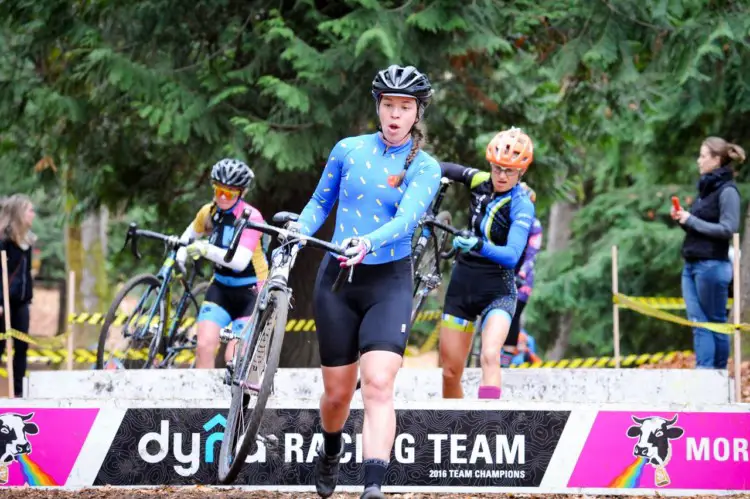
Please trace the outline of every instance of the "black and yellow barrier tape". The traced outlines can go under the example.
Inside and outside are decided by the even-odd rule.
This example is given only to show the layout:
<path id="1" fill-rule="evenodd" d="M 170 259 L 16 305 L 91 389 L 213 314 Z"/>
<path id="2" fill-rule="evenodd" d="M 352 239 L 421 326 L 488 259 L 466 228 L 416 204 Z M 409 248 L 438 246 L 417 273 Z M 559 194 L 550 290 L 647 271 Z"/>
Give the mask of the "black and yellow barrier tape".
<path id="1" fill-rule="evenodd" d="M 534 363 L 525 363 L 509 367 L 513 369 L 538 368 L 564 368 L 568 369 L 583 368 L 615 368 L 615 357 L 604 356 L 602 357 L 592 357 L 584 358 L 562 359 L 557 361 L 551 360 Z M 675 358 L 678 354 L 688 355 L 692 354 L 692 351 L 688 350 L 684 351 L 658 352 L 651 354 L 633 354 L 621 357 L 621 367 L 637 367 L 646 364 L 654 364 L 661 361 L 665 362 L 669 362 Z"/>
<path id="2" fill-rule="evenodd" d="M 735 331 L 750 331 L 750 324 L 743 324 L 694 322 L 684 318 L 665 311 L 649 304 L 645 299 L 637 297 L 630 297 L 621 293 L 613 294 L 613 302 L 624 308 L 630 309 L 645 315 L 659 319 L 690 327 L 699 327 L 707 329 L 711 331 L 723 334 L 734 334 Z M 650 298 L 647 300 L 654 300 L 657 298 Z"/>
<path id="3" fill-rule="evenodd" d="M 65 346 L 70 331 L 60 335 L 51 337 L 41 336 L 34 336 L 12 329 L 7 333 L 0 333 L 0 340 L 4 340 L 10 337 L 19 340 L 24 341 L 32 345 L 52 349 Z M 316 331 L 314 319 L 289 319 L 286 326 L 286 332 L 312 332 Z M 102 325 L 104 321 L 102 314 L 81 313 L 71 315 L 69 322 L 73 324 Z M 416 322 L 428 322 L 438 320 L 441 316 L 441 312 L 437 310 L 419 312 Z M 195 318 L 190 317 L 183 320 L 178 329 L 188 329 L 195 324 Z M 128 317 L 124 315 L 118 315 L 112 325 L 123 326 Z M 147 319 L 143 317 L 137 322 L 137 326 L 143 326 Z M 152 318 L 151 324 L 155 326 L 158 324 L 158 318 Z"/>

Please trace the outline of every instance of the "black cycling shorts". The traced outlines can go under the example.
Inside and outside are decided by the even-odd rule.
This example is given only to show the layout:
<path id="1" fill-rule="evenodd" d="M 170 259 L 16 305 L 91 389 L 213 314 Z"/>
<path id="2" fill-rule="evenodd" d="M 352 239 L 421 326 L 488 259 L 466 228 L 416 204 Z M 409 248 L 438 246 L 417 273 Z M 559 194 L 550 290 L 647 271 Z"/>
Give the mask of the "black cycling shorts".
<path id="1" fill-rule="evenodd" d="M 519 337 L 521 328 L 520 321 L 526 302 L 518 300 L 516 304 L 516 308 L 508 335 L 504 344 L 504 346 L 516 347 L 518 342 Z"/>
<path id="2" fill-rule="evenodd" d="M 485 266 L 468 264 L 459 260 L 455 263 L 446 295 L 444 306 L 443 323 L 453 328 L 462 328 L 468 332 L 473 332 L 473 323 L 479 316 L 483 322 L 487 315 L 493 311 L 501 311 L 506 314 L 510 323 L 514 316 L 516 307 L 517 295 L 514 273 L 513 269 L 492 268 Z"/>
<path id="3" fill-rule="evenodd" d="M 331 367 L 350 365 L 357 362 L 359 355 L 372 351 L 388 351 L 403 355 L 410 331 L 412 299 L 412 263 L 410 257 L 388 263 L 373 265 L 360 264 L 355 267 L 352 282 L 345 282 L 336 294 L 330 290 L 337 277 L 340 269 L 339 262 L 327 252 L 319 267 L 315 283 L 314 310 L 321 365 Z"/>
<path id="4" fill-rule="evenodd" d="M 232 330 L 236 333 L 240 332 L 251 316 L 254 308 L 257 295 L 255 285 L 239 286 L 227 286 L 214 280 L 208 288 L 197 321 L 208 320 L 217 324 L 222 328 L 232 323 Z"/>

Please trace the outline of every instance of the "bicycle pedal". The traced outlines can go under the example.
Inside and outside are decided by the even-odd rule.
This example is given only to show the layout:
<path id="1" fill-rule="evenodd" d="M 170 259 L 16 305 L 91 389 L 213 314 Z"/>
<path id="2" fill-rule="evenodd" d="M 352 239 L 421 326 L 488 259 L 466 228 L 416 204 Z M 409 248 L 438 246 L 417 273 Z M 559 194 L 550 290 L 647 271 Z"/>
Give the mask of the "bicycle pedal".
<path id="1" fill-rule="evenodd" d="M 265 436 L 259 434 L 256 438 L 256 441 L 265 445 L 267 449 L 272 450 L 279 448 L 280 443 L 278 437 L 272 434 Z"/>
<path id="2" fill-rule="evenodd" d="M 222 328 L 219 332 L 219 337 L 221 344 L 225 344 L 232 340 L 237 338 L 231 328 Z"/>

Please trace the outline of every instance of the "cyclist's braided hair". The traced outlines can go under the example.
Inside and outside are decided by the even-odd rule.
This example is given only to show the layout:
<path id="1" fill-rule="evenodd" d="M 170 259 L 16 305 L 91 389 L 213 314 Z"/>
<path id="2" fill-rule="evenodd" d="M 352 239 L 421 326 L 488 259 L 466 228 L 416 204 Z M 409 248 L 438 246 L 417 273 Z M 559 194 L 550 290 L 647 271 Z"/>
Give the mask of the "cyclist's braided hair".
<path id="1" fill-rule="evenodd" d="M 397 187 L 401 186 L 402 184 L 408 169 L 420 150 L 424 145 L 426 141 L 426 132 L 421 122 L 416 122 L 411 131 L 412 145 L 411 149 L 406 159 L 403 171 L 400 174 L 395 185 Z"/>

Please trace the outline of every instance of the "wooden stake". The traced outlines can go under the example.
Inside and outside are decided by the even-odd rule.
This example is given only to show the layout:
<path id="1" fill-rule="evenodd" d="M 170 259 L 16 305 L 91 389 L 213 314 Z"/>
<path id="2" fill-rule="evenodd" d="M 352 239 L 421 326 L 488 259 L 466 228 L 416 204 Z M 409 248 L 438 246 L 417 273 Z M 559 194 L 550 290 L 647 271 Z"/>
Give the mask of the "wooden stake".
<path id="1" fill-rule="evenodd" d="M 735 325 L 741 324 L 740 309 L 740 297 L 740 237 L 738 233 L 733 234 L 733 247 L 734 251 L 733 266 L 733 275 L 734 279 L 733 286 L 733 321 Z M 740 404 L 742 391 L 741 364 L 741 335 L 739 329 L 735 329 L 734 334 L 734 368 L 735 390 L 735 402 Z"/>
<path id="2" fill-rule="evenodd" d="M 7 252 L 2 250 L 0 257 L 2 268 L 3 304 L 3 317 L 6 334 L 10 334 L 11 328 L 9 298 L 9 287 L 7 261 Z M 13 365 L 12 361 L 13 355 L 13 338 L 9 337 L 6 340 L 6 366 L 8 382 L 8 398 L 15 398 L 14 389 Z"/>
<path id="3" fill-rule="evenodd" d="M 67 299 L 68 319 L 67 324 L 69 329 L 69 333 L 67 343 L 67 370 L 73 370 L 75 325 L 70 322 L 70 318 L 74 315 L 75 301 L 75 271 L 69 271 L 68 284 Z"/>
<path id="4" fill-rule="evenodd" d="M 613 302 L 613 338 L 615 362 L 615 367 L 620 369 L 620 342 L 619 319 L 619 305 Z M 618 293 L 618 250 L 616 245 L 612 245 L 612 296 L 615 297 Z"/>

